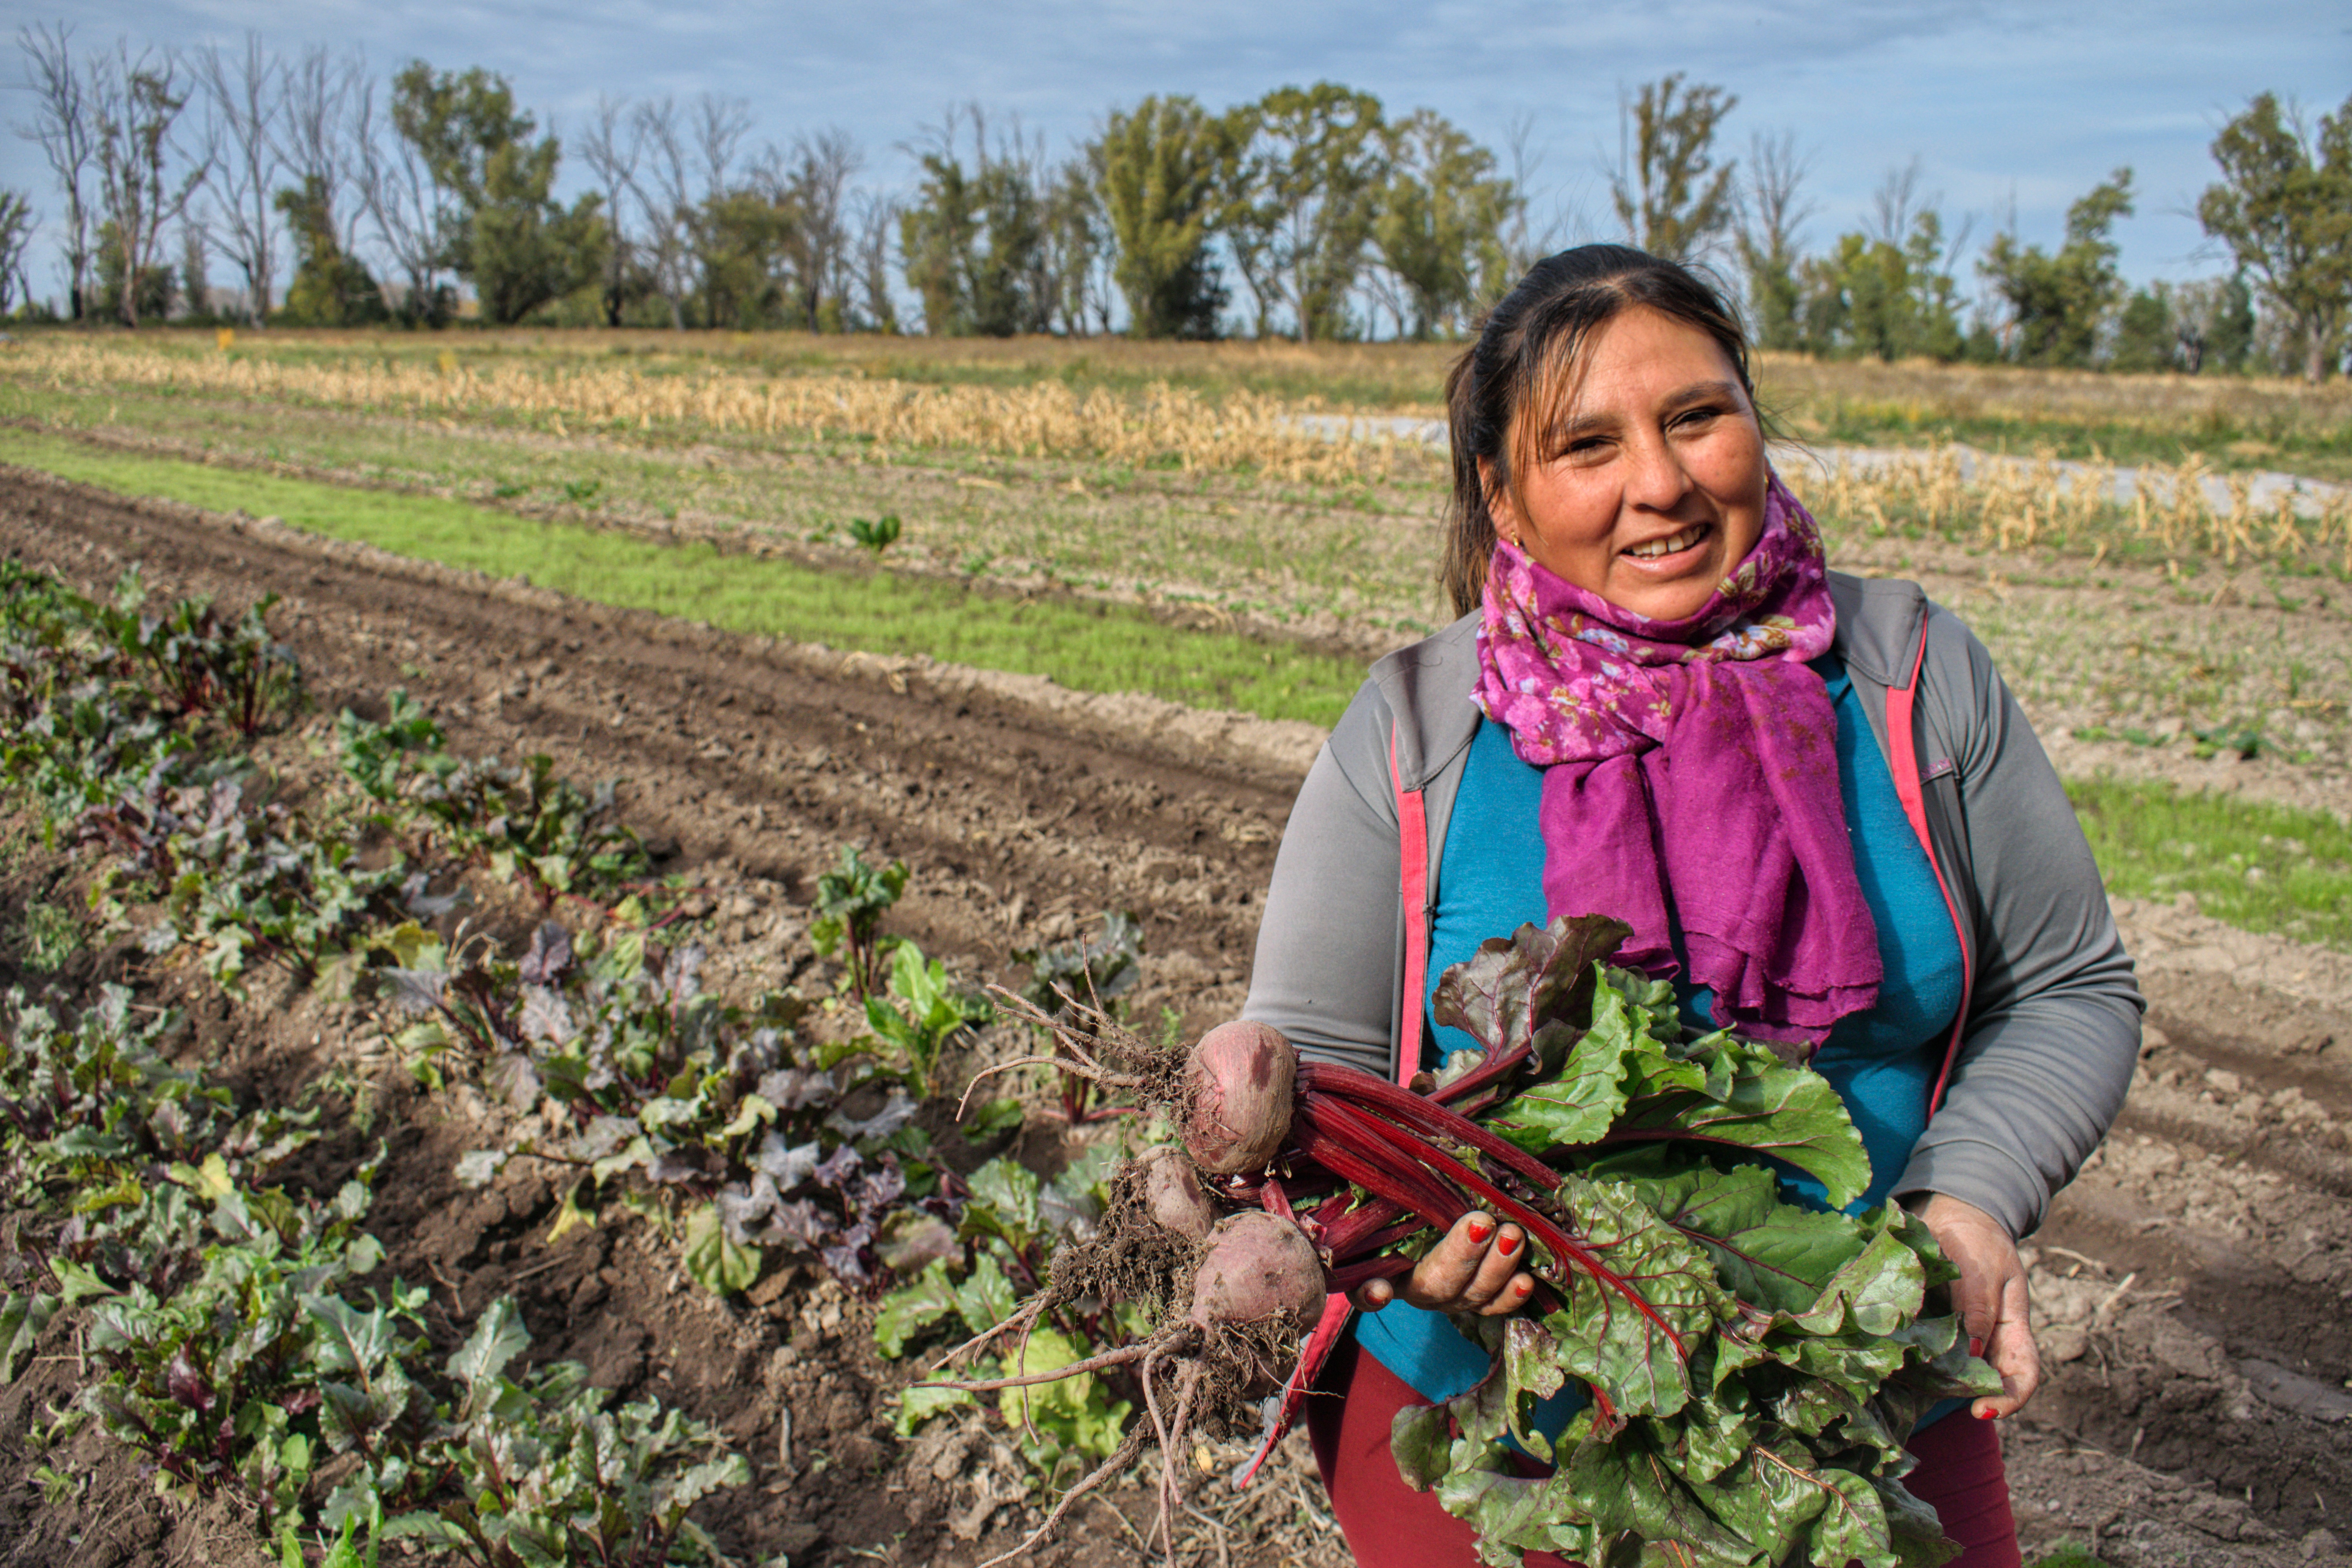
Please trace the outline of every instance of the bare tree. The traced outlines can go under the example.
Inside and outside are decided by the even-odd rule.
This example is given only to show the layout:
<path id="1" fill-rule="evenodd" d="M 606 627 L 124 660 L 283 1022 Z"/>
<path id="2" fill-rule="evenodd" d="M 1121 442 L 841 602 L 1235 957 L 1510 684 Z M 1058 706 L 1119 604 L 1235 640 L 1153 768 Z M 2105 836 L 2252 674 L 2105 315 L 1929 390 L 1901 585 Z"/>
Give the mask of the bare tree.
<path id="1" fill-rule="evenodd" d="M 634 117 L 642 145 L 643 173 L 632 175 L 631 185 L 645 216 L 645 253 L 654 287 L 669 307 L 674 330 L 684 330 L 683 300 L 691 288 L 688 268 L 692 250 L 691 223 L 693 204 L 687 145 L 674 99 L 640 104 Z"/>
<path id="2" fill-rule="evenodd" d="M 829 319 L 837 321 L 848 312 L 852 279 L 849 183 L 863 163 L 863 154 L 848 132 L 835 127 L 814 135 L 796 137 L 780 195 L 787 199 L 798 220 L 786 245 L 793 263 L 792 297 L 794 315 L 809 331 L 824 331 Z"/>
<path id="3" fill-rule="evenodd" d="M 876 331 L 895 334 L 900 327 L 890 286 L 893 235 L 899 229 L 900 208 L 896 202 L 870 192 L 860 192 L 854 202 L 855 262 L 859 304 L 866 325 Z"/>
<path id="4" fill-rule="evenodd" d="M 574 142 L 604 193 L 604 206 L 612 238 L 604 286 L 604 304 L 607 326 L 619 327 L 625 304 L 635 246 L 625 205 L 634 188 L 635 171 L 646 152 L 646 132 L 643 118 L 631 112 L 625 100 L 601 94 L 586 130 Z"/>
<path id="5" fill-rule="evenodd" d="M 277 265 L 277 229 L 270 206 L 279 169 L 278 123 L 285 108 L 285 79 L 280 61 L 265 50 L 258 32 L 247 32 L 241 53 L 234 55 L 210 45 L 194 56 L 194 72 L 205 99 L 208 135 L 214 158 L 214 205 L 218 215 L 220 248 L 243 277 L 251 324 L 266 326 Z"/>
<path id="6" fill-rule="evenodd" d="M 1746 280 L 1750 329 L 1759 347 L 1791 351 L 1803 345 L 1805 334 L 1802 309 L 1803 289 L 1800 275 L 1800 232 L 1817 209 L 1800 194 L 1811 167 L 1811 158 L 1798 150 L 1792 131 L 1774 134 L 1758 133 L 1752 137 L 1748 176 L 1740 194 L 1736 241 Z"/>
<path id="7" fill-rule="evenodd" d="M 312 47 L 288 68 L 280 153 L 288 172 L 321 204 L 321 216 L 343 252 L 354 250 L 362 202 L 345 202 L 345 194 L 361 184 L 362 159 L 358 127 L 373 121 L 373 89 L 362 57 L 355 53 L 338 61 L 324 47 Z"/>
<path id="8" fill-rule="evenodd" d="M 17 41 L 25 60 L 26 84 L 37 103 L 32 122 L 13 127 L 18 135 L 39 145 L 57 177 L 66 200 L 64 246 L 69 318 L 80 321 L 88 309 L 88 280 L 92 254 L 93 165 L 97 158 L 97 132 L 87 77 L 71 54 L 71 26 L 61 23 L 53 26 L 38 24 L 18 29 Z"/>
<path id="9" fill-rule="evenodd" d="M 408 321 L 439 323 L 446 299 L 441 280 L 447 265 L 447 217 L 449 195 L 436 172 L 411 140 L 394 132 L 388 143 L 374 121 L 372 92 L 354 105 L 351 125 L 361 203 L 373 225 L 379 246 L 403 278 L 400 315 Z"/>
<path id="10" fill-rule="evenodd" d="M 1700 257 L 1730 226 L 1734 215 L 1734 163 L 1715 165 L 1711 151 L 1718 124 L 1738 100 L 1722 88 L 1698 83 L 1684 89 L 1682 72 L 1643 86 L 1633 98 L 1621 98 L 1619 161 L 1612 178 L 1612 202 L 1630 241 L 1654 254 L 1678 259 Z"/>
<path id="11" fill-rule="evenodd" d="M 188 158 L 171 135 L 189 97 L 175 53 L 144 48 L 134 58 L 125 41 L 111 58 L 101 57 L 89 81 L 102 206 L 110 233 L 109 241 L 121 268 L 121 313 L 126 325 L 137 326 L 142 281 L 157 264 L 164 228 L 180 218 L 210 171 L 204 157 Z M 167 178 L 166 169 L 177 153 L 184 166 L 176 182 Z"/>
<path id="12" fill-rule="evenodd" d="M 30 289 L 24 264 L 38 219 L 25 194 L 0 188 L 0 314 L 10 310 L 12 297 L 30 301 Z"/>

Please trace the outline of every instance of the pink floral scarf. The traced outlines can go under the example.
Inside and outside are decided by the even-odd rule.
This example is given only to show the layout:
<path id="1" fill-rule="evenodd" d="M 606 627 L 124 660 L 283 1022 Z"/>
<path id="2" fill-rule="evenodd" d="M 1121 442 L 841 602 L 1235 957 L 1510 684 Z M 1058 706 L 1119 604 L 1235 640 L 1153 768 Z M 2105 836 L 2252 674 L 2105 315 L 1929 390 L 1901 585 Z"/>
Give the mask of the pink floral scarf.
<path id="1" fill-rule="evenodd" d="M 1543 885 L 1550 914 L 1612 914 L 1634 926 L 1622 961 L 1656 976 L 1675 973 L 1677 937 L 1693 982 L 1713 991 L 1717 1021 L 1763 1039 L 1819 1044 L 1838 1018 L 1873 1005 L 1882 976 L 1874 924 L 1859 887 L 1840 794 L 1835 717 L 1821 678 L 1803 666 L 1830 648 L 1836 626 L 1818 528 L 1801 504 L 1772 474 L 1760 539 L 1696 616 L 1662 623 L 1621 608 L 1558 577 L 1509 542 L 1497 542 L 1486 587 L 1475 700 L 1487 717 L 1509 727 L 1521 760 L 1545 769 L 1538 821 L 1547 853 Z"/>

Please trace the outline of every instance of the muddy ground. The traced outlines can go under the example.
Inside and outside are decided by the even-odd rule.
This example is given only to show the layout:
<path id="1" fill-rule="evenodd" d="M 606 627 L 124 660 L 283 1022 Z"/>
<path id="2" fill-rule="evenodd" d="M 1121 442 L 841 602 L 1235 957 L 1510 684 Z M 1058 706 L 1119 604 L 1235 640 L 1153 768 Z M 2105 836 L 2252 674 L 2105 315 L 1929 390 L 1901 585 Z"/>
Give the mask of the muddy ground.
<path id="1" fill-rule="evenodd" d="M 547 751 L 574 778 L 626 778 L 629 818 L 709 888 L 722 974 L 765 975 L 799 952 L 811 882 L 845 840 L 907 859 L 915 876 L 892 926 L 973 975 L 1009 976 L 1008 950 L 1126 907 L 1147 930 L 1146 1016 L 1172 1006 L 1193 1025 L 1232 1013 L 1243 997 L 1260 898 L 1297 777 L 1297 737 L 1235 728 L 1223 745 L 1149 710 L 1076 706 L 1042 692 L 756 643 L 148 503 L 131 503 L 11 470 L 0 474 L 0 550 L 99 589 L 135 560 L 163 593 L 283 596 L 273 623 L 298 650 L 325 714 L 404 685 L 443 717 L 458 750 Z M 2185 909 L 2126 909 L 2152 1004 L 2146 1071 L 2114 1139 L 2031 1245 L 2053 1383 L 2010 1435 L 2012 1477 L 2029 1548 L 2074 1540 L 2115 1564 L 2329 1561 L 2352 1532 L 2352 976 L 2341 956 L 2219 929 Z M 393 1247 L 392 1270 L 436 1285 L 433 1329 L 447 1343 L 498 1294 L 517 1295 L 540 1356 L 580 1358 L 606 1387 L 660 1395 L 721 1426 L 753 1462 L 755 1480 L 709 1516 L 731 1551 L 805 1563 L 972 1562 L 1012 1542 L 1023 1511 L 991 1486 L 987 1432 L 938 1423 L 920 1443 L 895 1445 L 880 1394 L 908 1374 L 874 1354 L 867 1307 L 828 1282 L 786 1273 L 725 1305 L 684 1282 L 668 1246 L 620 1218 L 544 1245 L 555 1194 L 527 1178 L 467 1194 L 450 1176 L 481 1106 L 406 1092 L 365 1011 L 289 995 L 250 1010 L 193 994 L 200 1046 L 254 1092 L 285 1093 L 338 1067 L 378 1085 L 373 1128 L 393 1148 L 373 1227 Z M 0 1396 L 0 1563 L 260 1563 L 233 1516 L 173 1510 L 94 1436 L 44 1449 L 37 1429 L 75 1375 L 70 1342 Z M 1192 1540 L 1201 1562 L 1341 1562 L 1296 1442 L 1285 1468 Z M 1135 1555 L 1133 1491 L 1091 1510 L 1044 1562 L 1108 1563 Z M 0 888 L 6 929 L 66 871 L 33 855 Z M 89 973 L 131 973 L 137 955 L 121 949 L 80 959 Z"/>

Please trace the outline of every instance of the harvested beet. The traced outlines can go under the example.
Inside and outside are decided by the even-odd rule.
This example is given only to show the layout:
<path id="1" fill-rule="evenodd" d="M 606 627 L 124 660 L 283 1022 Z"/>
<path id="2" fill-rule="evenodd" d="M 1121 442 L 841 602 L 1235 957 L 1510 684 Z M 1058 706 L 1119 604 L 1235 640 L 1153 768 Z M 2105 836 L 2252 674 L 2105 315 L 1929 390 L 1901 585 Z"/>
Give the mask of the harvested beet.
<path id="1" fill-rule="evenodd" d="M 1207 1239 L 1221 1213 L 1202 1184 L 1199 1172 L 1184 1152 L 1163 1144 L 1145 1150 L 1134 1162 L 1134 1184 L 1144 1212 L 1163 1229 L 1197 1244 Z"/>
<path id="2" fill-rule="evenodd" d="M 1187 1068 L 1183 1135 L 1187 1149 L 1202 1170 L 1215 1175 L 1246 1174 L 1263 1171 L 1288 1136 L 1298 1057 L 1287 1039 L 1268 1025 L 1244 1020 L 1222 1025 L 1204 1035 L 1192 1048 Z"/>
<path id="3" fill-rule="evenodd" d="M 1315 1321 L 1328 1293 L 1322 1261 L 1297 1223 L 1263 1211 L 1247 1211 L 1222 1219 L 1210 1235 L 1208 1248 L 1196 1273 L 1191 1317 L 1197 1325 L 1258 1323 L 1287 1311 L 1306 1324 Z"/>

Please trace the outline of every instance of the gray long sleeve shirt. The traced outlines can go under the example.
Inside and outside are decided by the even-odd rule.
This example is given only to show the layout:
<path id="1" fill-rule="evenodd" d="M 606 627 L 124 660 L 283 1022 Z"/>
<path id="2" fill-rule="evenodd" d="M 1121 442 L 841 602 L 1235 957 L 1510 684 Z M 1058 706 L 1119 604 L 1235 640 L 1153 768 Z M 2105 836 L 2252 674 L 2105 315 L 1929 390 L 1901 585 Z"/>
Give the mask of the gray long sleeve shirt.
<path id="1" fill-rule="evenodd" d="M 2053 1194 L 2071 1180 L 2120 1110 L 2138 1048 L 2142 1003 L 2095 866 L 2058 778 L 1980 642 L 1913 584 L 1832 574 L 1839 654 L 1862 697 L 1882 752 L 1907 743 L 1920 777 L 1929 851 L 1951 899 L 1971 983 L 1946 1090 L 1895 1190 L 1898 1195 L 1942 1192 L 1978 1206 L 2021 1237 L 2040 1226 Z M 1476 670 L 1475 615 L 1378 662 L 1311 768 L 1288 822 L 1265 903 L 1245 1016 L 1275 1025 L 1308 1054 L 1391 1076 L 1402 1033 L 1409 931 L 1426 931 L 1440 889 L 1446 828 L 1480 714 L 1470 700 Z M 1426 908 L 1411 922 L 1402 900 L 1400 790 L 1419 793 L 1426 816 Z M 1911 734 L 1890 737 L 1888 695 L 1911 688 L 1917 671 Z"/>

